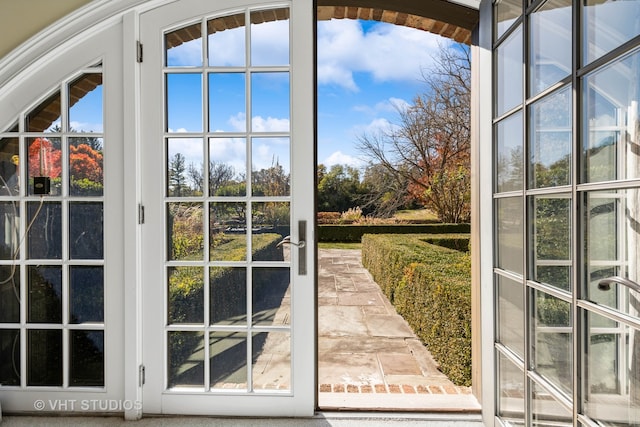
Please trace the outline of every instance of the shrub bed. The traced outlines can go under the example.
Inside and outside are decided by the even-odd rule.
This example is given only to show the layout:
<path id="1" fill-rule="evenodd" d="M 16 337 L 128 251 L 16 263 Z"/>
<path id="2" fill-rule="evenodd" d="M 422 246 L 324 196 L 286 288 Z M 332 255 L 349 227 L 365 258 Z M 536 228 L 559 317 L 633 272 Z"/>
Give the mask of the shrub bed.
<path id="1" fill-rule="evenodd" d="M 360 242 L 364 234 L 437 234 L 466 233 L 470 232 L 470 224 L 399 224 L 377 225 L 373 224 L 357 225 L 340 224 L 342 225 L 318 225 L 318 241 L 323 242 Z"/>
<path id="2" fill-rule="evenodd" d="M 449 242 L 439 246 L 426 242 L 435 236 L 415 235 L 399 235 L 364 235 L 362 241 L 362 254 L 363 264 L 370 272 L 397 310 L 427 347 L 439 364 L 441 369 L 455 384 L 467 386 L 471 385 L 471 300 L 470 257 L 468 253 L 446 248 Z M 463 245 L 464 237 L 459 235 L 448 238 L 444 236 L 436 236 L 435 241 L 441 243 L 451 239 L 457 241 L 450 245 L 468 247 L 468 237 Z"/>

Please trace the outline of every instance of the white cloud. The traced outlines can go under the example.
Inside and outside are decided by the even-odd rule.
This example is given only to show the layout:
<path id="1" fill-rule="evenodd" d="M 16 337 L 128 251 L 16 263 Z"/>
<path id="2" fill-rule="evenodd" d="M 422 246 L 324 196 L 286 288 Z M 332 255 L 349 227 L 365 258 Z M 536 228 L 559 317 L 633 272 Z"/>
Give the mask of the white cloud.
<path id="1" fill-rule="evenodd" d="M 345 20 L 318 21 L 318 84 L 336 84 L 354 92 L 358 89 L 352 75 L 357 72 L 369 72 L 377 82 L 400 81 L 419 81 L 421 77 L 421 70 L 426 69 L 432 61 L 432 56 L 439 50 L 439 43 L 444 44 L 450 43 L 439 36 L 423 31 L 402 26 L 380 23 L 373 26 L 365 33 L 359 21 L 343 19 Z"/>
<path id="2" fill-rule="evenodd" d="M 361 159 L 355 156 L 343 153 L 342 151 L 337 151 L 328 156 L 324 161 L 320 162 L 325 165 L 328 169 L 332 166 L 337 164 L 342 165 L 346 165 L 358 168 L 363 166 L 365 162 Z"/>
<path id="3" fill-rule="evenodd" d="M 289 119 L 281 119 L 270 117 L 264 118 L 260 116 L 254 116 L 252 119 L 252 130 L 255 132 L 289 132 L 290 126 Z"/>
<path id="4" fill-rule="evenodd" d="M 189 66 L 202 64 L 202 43 L 201 39 L 194 39 L 167 50 L 167 63 L 171 66 L 178 66 L 182 65 Z"/>
<path id="5" fill-rule="evenodd" d="M 243 138 L 210 138 L 210 158 L 217 163 L 224 163 L 230 165 L 234 168 L 236 175 L 242 175 L 246 173 L 246 140 Z"/>
<path id="6" fill-rule="evenodd" d="M 280 21 L 264 22 L 257 25 L 252 25 L 251 29 L 252 43 L 252 65 L 284 65 L 289 64 L 289 20 Z"/>
<path id="7" fill-rule="evenodd" d="M 379 102 L 374 105 L 364 104 L 360 104 L 353 107 L 354 111 L 355 111 L 372 115 L 376 115 L 380 113 L 396 113 L 400 110 L 403 110 L 410 106 L 410 105 L 406 100 L 398 98 L 392 97 L 384 101 Z"/>
<path id="8" fill-rule="evenodd" d="M 288 138 L 252 138 L 252 166 L 253 170 L 258 170 L 270 168 L 276 163 L 282 166 L 284 170 L 287 174 L 290 170 L 290 146 Z"/>
<path id="9" fill-rule="evenodd" d="M 240 66 L 245 64 L 245 27 L 239 27 L 237 28 L 224 30 L 215 33 L 210 36 L 208 42 L 209 54 L 208 54 L 210 64 L 216 66 Z"/>
<path id="10" fill-rule="evenodd" d="M 352 127 L 351 132 L 354 135 L 360 136 L 365 135 L 376 135 L 382 132 L 388 132 L 397 126 L 393 124 L 385 118 L 377 118 L 365 125 L 356 125 Z"/>

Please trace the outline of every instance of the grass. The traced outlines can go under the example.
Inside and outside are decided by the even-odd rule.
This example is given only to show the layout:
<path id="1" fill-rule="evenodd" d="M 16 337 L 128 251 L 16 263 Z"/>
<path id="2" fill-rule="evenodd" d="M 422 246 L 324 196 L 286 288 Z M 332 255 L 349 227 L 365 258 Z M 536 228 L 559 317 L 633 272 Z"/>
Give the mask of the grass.
<path id="1" fill-rule="evenodd" d="M 318 249 L 351 249 L 362 250 L 362 244 L 358 242 L 318 242 Z"/>
<path id="2" fill-rule="evenodd" d="M 400 210 L 393 216 L 399 220 L 418 220 L 433 221 L 437 221 L 437 217 L 434 213 L 429 210 L 425 209 L 418 209 L 414 210 Z"/>

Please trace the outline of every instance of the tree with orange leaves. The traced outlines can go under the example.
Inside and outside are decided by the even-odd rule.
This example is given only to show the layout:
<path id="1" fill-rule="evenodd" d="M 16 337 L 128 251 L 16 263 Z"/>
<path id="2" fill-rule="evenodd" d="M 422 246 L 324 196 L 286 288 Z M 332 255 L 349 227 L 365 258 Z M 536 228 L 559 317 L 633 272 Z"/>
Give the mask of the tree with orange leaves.
<path id="1" fill-rule="evenodd" d="M 98 183 L 102 183 L 103 179 L 103 156 L 99 151 L 95 150 L 86 144 L 69 145 L 70 176 L 75 180 L 86 179 Z"/>
<path id="2" fill-rule="evenodd" d="M 358 149 L 370 159 L 371 164 L 381 166 L 399 182 L 408 183 L 407 191 L 425 207 L 434 211 L 442 222 L 458 223 L 470 221 L 470 57 L 469 50 L 466 46 L 440 47 L 439 57 L 434 58 L 434 67 L 423 77 L 428 89 L 423 94 L 414 98 L 412 105 L 397 107 L 400 123 L 374 135 L 364 135 L 359 138 Z"/>
<path id="3" fill-rule="evenodd" d="M 61 158 L 62 154 L 60 149 L 55 147 L 53 143 L 47 138 L 40 137 L 34 139 L 28 147 L 28 168 L 29 176 L 47 176 L 51 178 L 58 178 L 62 170 Z"/>

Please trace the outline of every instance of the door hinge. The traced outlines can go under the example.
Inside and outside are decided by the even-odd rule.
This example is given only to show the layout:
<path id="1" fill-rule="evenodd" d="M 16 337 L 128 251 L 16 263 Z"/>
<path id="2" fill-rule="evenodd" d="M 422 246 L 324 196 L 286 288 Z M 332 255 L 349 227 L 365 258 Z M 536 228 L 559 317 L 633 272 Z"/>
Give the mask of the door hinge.
<path id="1" fill-rule="evenodd" d="M 136 56 L 138 64 L 143 62 L 143 45 L 140 41 L 136 41 Z"/>
<path id="2" fill-rule="evenodd" d="M 142 387 L 145 383 L 145 366 L 143 365 L 139 365 L 139 386 Z"/>
<path id="3" fill-rule="evenodd" d="M 139 204 L 138 207 L 138 223 L 140 224 L 144 224 L 145 220 L 145 216 L 144 207 L 142 204 Z"/>

